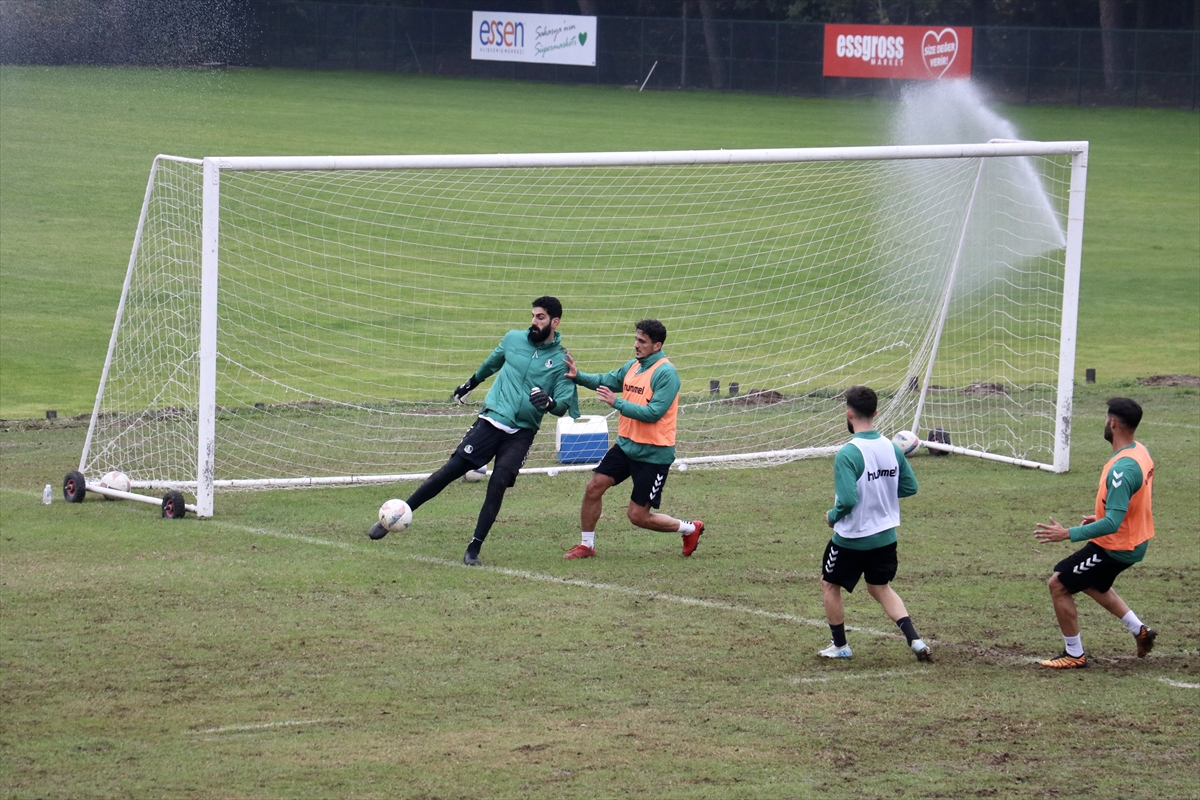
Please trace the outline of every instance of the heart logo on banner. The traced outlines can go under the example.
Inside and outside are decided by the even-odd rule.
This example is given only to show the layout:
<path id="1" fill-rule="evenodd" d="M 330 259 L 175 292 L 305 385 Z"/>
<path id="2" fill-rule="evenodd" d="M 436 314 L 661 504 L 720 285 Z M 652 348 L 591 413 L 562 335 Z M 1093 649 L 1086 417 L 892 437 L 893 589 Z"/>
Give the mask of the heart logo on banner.
<path id="1" fill-rule="evenodd" d="M 580 32 L 578 35 L 578 39 L 580 46 L 584 45 L 587 39 L 587 32 Z"/>
<path id="2" fill-rule="evenodd" d="M 957 55 L 959 43 L 957 33 L 951 28 L 945 28 L 939 34 L 929 29 L 923 36 L 921 50 L 925 65 L 929 72 L 939 78 L 948 70 L 953 63 Z M 949 45 L 951 42 L 953 47 L 947 47 L 943 50 L 939 45 Z"/>

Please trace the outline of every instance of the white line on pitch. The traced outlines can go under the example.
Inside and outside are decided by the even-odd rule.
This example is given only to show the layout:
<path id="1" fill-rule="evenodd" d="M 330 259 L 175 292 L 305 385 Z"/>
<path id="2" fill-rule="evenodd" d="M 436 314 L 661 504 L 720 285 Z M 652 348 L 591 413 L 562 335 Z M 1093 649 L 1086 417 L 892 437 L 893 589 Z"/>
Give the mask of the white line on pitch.
<path id="1" fill-rule="evenodd" d="M 342 549 L 353 550 L 359 549 L 355 544 L 306 536 L 250 527 L 222 521 L 216 524 L 226 527 L 235 528 L 246 532 L 278 538 L 287 539 L 317 545 L 335 547 Z"/>
<path id="2" fill-rule="evenodd" d="M 800 677 L 792 678 L 791 682 L 796 684 L 803 683 L 822 683 L 837 680 L 848 680 L 878 678 L 887 678 L 905 675 L 926 673 L 932 671 L 926 668 L 913 669 L 891 670 L 867 673 L 855 673 L 840 675 L 832 675 L 817 677 Z"/>
<path id="3" fill-rule="evenodd" d="M 790 614 L 727 603 L 611 584 L 556 576 L 506 568 L 490 566 L 483 568 L 502 574 L 537 581 L 595 589 L 622 594 L 744 614 L 820 627 L 828 625 L 825 620 L 809 619 Z M 446 559 L 410 554 L 410 559 L 427 563 L 456 566 L 460 563 Z M 889 637 L 899 635 L 872 629 L 847 626 L 847 630 L 856 631 L 878 636 Z"/>
<path id="4" fill-rule="evenodd" d="M 42 489 L 20 489 L 8 487 L 0 487 L 0 491 L 13 494 L 25 495 L 40 501 Z"/>
<path id="5" fill-rule="evenodd" d="M 1160 426 L 1181 428 L 1190 429 L 1196 429 L 1200 428 L 1200 425 L 1185 423 L 1155 422 L 1154 427 Z"/>
<path id="6" fill-rule="evenodd" d="M 1200 684 L 1178 681 L 1164 677 L 1158 677 L 1153 679 L 1175 688 L 1194 689 L 1200 689 Z"/>
<path id="7" fill-rule="evenodd" d="M 316 725 L 343 721 L 344 718 L 326 718 L 324 719 L 302 720 L 291 720 L 275 722 L 252 724 L 235 725 L 199 730 L 186 730 L 182 732 L 187 735 L 210 734 L 216 734 L 234 732 L 242 732 L 267 729 L 308 725 Z"/>
<path id="8" fill-rule="evenodd" d="M 524 579 L 599 590 L 675 603 L 757 616 L 818 627 L 824 627 L 828 624 L 823 620 L 809 619 L 786 613 L 727 603 L 611 584 L 486 565 L 483 570 Z M 225 522 L 220 522 L 216 524 L 257 534 L 352 550 L 361 549 L 359 545 L 273 531 Z M 454 567 L 462 567 L 460 561 L 415 554 L 403 557 L 419 562 Z M 883 637 L 894 637 L 898 634 L 863 627 L 847 626 L 847 630 Z"/>

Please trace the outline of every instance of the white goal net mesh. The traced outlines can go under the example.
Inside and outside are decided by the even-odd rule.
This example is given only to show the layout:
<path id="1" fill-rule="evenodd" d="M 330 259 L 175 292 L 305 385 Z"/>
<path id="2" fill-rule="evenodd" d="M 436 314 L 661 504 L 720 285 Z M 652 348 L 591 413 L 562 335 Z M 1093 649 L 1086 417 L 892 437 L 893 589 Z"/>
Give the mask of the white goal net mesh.
<path id="1" fill-rule="evenodd" d="M 682 376 L 677 456 L 695 463 L 758 463 L 790 459 L 846 441 L 842 389 L 863 382 L 881 394 L 878 428 L 887 435 L 911 427 L 920 401 L 920 437 L 943 428 L 956 446 L 1041 462 L 1050 461 L 1054 445 L 1070 156 L 668 166 L 222 172 L 221 180 L 215 480 L 221 481 L 426 473 L 443 464 L 476 413 L 491 380 L 470 395 L 476 406 L 454 407 L 449 393 L 477 368 L 507 330 L 528 326 L 531 299 L 548 293 L 562 299 L 562 340 L 584 371 L 610 371 L 631 358 L 635 321 L 657 317 L 669 329 L 665 350 Z M 85 475 L 121 468 L 136 481 L 195 485 L 197 465 L 197 390 L 201 231 L 201 165 L 158 159 L 84 464 Z M 547 417 L 526 467 L 555 464 L 554 419 Z M 580 391 L 583 414 L 609 414 L 592 392 Z"/>

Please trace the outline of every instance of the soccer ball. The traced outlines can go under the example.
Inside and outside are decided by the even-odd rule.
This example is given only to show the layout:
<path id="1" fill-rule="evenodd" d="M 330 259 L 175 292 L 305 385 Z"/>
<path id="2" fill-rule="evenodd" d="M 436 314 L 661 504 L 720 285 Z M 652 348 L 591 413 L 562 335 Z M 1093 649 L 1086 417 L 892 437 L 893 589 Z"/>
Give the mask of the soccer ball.
<path id="1" fill-rule="evenodd" d="M 379 523 L 390 532 L 402 531 L 408 528 L 412 521 L 413 516 L 412 511 L 406 502 L 400 499 L 392 499 L 385 502 L 381 507 L 379 513 Z"/>
<path id="2" fill-rule="evenodd" d="M 892 442 L 898 447 L 905 456 L 910 455 L 916 451 L 920 445 L 920 441 L 916 434 L 907 430 L 903 430 L 892 436 Z"/>
<path id="3" fill-rule="evenodd" d="M 466 482 L 479 482 L 484 481 L 487 477 L 487 471 L 486 466 L 475 469 L 468 470 L 464 475 L 462 479 Z"/>
<path id="4" fill-rule="evenodd" d="M 131 482 L 129 477 L 123 472 L 114 470 L 107 473 L 99 480 L 99 486 L 128 493 L 131 489 Z"/>

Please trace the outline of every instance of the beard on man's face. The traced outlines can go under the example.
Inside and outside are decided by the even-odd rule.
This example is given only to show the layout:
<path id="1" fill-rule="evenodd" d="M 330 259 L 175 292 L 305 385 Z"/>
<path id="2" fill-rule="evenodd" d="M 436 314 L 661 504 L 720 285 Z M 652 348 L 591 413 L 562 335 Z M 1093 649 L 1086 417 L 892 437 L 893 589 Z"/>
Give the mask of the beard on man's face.
<path id="1" fill-rule="evenodd" d="M 535 324 L 531 324 L 527 334 L 530 340 L 535 343 L 540 343 L 549 339 L 552 334 L 552 324 L 548 322 L 545 327 L 540 328 Z"/>
<path id="2" fill-rule="evenodd" d="M 1113 436 L 1111 422 L 1110 420 L 1106 420 L 1104 431 L 1104 439 L 1111 444 L 1113 439 Z"/>
<path id="3" fill-rule="evenodd" d="M 854 436 L 855 432 L 854 427 L 851 419 L 847 416 L 847 427 L 850 434 Z"/>

